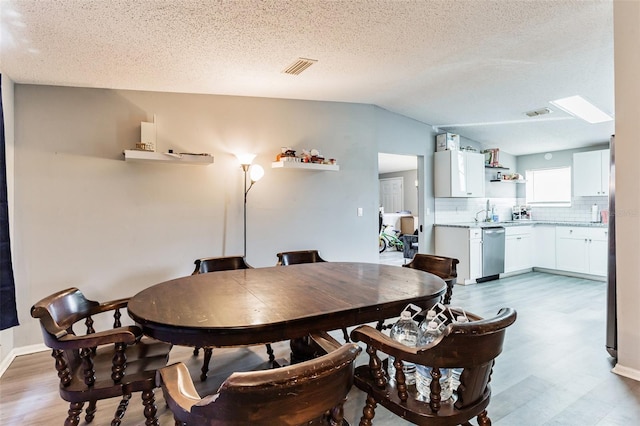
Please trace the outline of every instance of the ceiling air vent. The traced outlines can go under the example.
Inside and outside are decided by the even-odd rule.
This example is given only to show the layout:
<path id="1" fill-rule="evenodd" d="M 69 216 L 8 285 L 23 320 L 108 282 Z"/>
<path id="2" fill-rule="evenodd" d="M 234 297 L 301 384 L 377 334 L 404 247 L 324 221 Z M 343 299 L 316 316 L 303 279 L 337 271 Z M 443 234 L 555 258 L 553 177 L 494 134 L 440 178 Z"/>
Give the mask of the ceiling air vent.
<path id="1" fill-rule="evenodd" d="M 298 58 L 295 62 L 282 71 L 283 73 L 293 75 L 298 75 L 316 62 L 318 60 L 303 58 Z"/>
<path id="2" fill-rule="evenodd" d="M 528 117 L 535 117 L 548 114 L 554 112 L 549 108 L 545 108 L 547 107 L 536 110 L 530 111 L 529 111 L 525 113 Z"/>

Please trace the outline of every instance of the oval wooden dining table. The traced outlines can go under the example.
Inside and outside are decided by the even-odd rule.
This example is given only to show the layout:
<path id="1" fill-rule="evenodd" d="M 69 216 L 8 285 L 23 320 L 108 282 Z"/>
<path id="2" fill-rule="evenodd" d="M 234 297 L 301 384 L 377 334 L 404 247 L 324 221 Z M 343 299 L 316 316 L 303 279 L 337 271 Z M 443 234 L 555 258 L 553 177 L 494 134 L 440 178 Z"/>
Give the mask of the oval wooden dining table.
<path id="1" fill-rule="evenodd" d="M 214 272 L 183 277 L 156 284 L 136 294 L 128 301 L 128 313 L 147 336 L 178 345 L 200 347 L 225 347 L 263 344 L 305 337 L 312 332 L 333 330 L 397 317 L 406 305 L 412 303 L 422 308 L 429 308 L 439 301 L 446 289 L 445 281 L 435 275 L 414 269 L 379 264 L 340 262 L 316 263 Z"/>

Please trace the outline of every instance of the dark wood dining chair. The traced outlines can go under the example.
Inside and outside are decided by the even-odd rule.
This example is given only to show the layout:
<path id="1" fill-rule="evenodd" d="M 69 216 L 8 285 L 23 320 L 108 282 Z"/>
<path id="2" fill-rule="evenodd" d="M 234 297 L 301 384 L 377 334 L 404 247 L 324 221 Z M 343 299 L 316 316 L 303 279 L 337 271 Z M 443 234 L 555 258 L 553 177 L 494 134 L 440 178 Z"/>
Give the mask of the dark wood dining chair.
<path id="1" fill-rule="evenodd" d="M 142 401 L 147 425 L 158 425 L 154 394 L 156 369 L 166 366 L 171 345 L 142 337 L 142 331 L 136 326 L 121 326 L 121 309 L 126 309 L 128 298 L 102 303 L 86 299 L 78 288 L 70 288 L 50 295 L 31 307 L 31 317 L 39 319 L 45 343 L 52 350 L 57 374 L 60 380 L 59 391 L 62 399 L 71 403 L 65 425 L 79 425 L 84 403 L 89 402 L 84 418 L 88 424 L 94 419 L 97 401 L 115 397 L 122 398 L 114 416 L 112 424 L 119 425 L 133 392 L 142 392 Z M 97 332 L 94 328 L 94 317 L 112 311 L 114 324 L 112 329 Z M 87 334 L 76 334 L 73 327 L 78 322 L 84 322 Z"/>
<path id="2" fill-rule="evenodd" d="M 245 261 L 243 256 L 227 256 L 225 257 L 210 257 L 197 259 L 194 261 L 195 267 L 192 275 L 230 270 L 249 269 L 253 268 Z M 213 349 L 212 347 L 204 347 L 204 357 L 203 366 L 201 370 L 201 380 L 206 381 Z M 266 344 L 266 347 L 270 362 L 273 363 L 275 360 L 274 352 L 270 344 Z M 195 347 L 193 353 L 195 357 L 199 354 L 199 347 Z"/>
<path id="3" fill-rule="evenodd" d="M 303 250 L 301 251 L 293 251 L 283 252 L 277 253 L 278 260 L 277 265 L 283 266 L 299 264 L 322 262 L 327 262 L 319 254 L 318 250 Z M 345 342 L 349 342 L 349 334 L 346 328 L 342 328 L 343 335 Z"/>
<path id="4" fill-rule="evenodd" d="M 323 259 L 322 259 L 317 250 L 303 250 L 299 251 L 293 251 L 283 252 L 277 253 L 278 263 L 276 264 L 284 266 L 288 265 L 309 263 L 322 262 L 327 262 Z"/>
<path id="5" fill-rule="evenodd" d="M 174 364 L 158 371 L 157 377 L 158 385 L 162 387 L 166 402 L 173 413 L 177 425 L 293 425 L 311 424 L 318 425 L 339 425 L 346 424 L 343 420 L 343 405 L 353 384 L 354 361 L 361 350 L 357 345 L 350 343 L 335 348 L 322 356 L 308 361 L 276 369 L 247 372 L 235 372 L 223 382 L 216 394 L 201 398 L 196 390 L 187 368 L 183 363 Z"/>
<path id="6" fill-rule="evenodd" d="M 417 269 L 434 274 L 443 279 L 447 285 L 447 289 L 444 298 L 443 303 L 447 305 L 450 304 L 454 286 L 457 279 L 457 265 L 460 261 L 455 258 L 425 254 L 416 253 L 411 262 L 410 262 L 401 266 L 410 268 Z"/>
<path id="7" fill-rule="evenodd" d="M 369 363 L 356 368 L 354 382 L 355 386 L 367 393 L 366 403 L 359 426 L 370 426 L 374 417 L 376 405 L 380 404 L 403 419 L 418 425 L 469 425 L 468 421 L 476 417 L 479 426 L 487 426 L 491 424 L 486 408 L 489 404 L 491 393 L 489 384 L 495 359 L 502 351 L 506 329 L 517 319 L 515 310 L 503 307 L 495 317 L 486 320 L 467 312 L 470 323 L 448 325 L 441 337 L 426 346 L 413 348 L 402 345 L 379 331 L 367 325 L 354 329 L 351 334 L 352 340 L 366 344 L 366 351 L 369 356 Z M 406 378 L 402 368 L 404 361 L 432 367 L 429 399 L 425 401 L 420 399 L 415 387 L 406 385 Z M 461 368 L 460 383 L 454 391 L 454 397 L 441 402 L 441 369 Z M 383 362 L 378 354 L 395 356 L 395 380 L 390 380 L 386 373 L 387 358 Z"/>
<path id="8" fill-rule="evenodd" d="M 227 256 L 225 257 L 212 257 L 196 259 L 194 262 L 195 268 L 192 274 L 193 275 L 212 272 L 229 270 L 248 269 L 252 268 L 245 260 L 243 256 Z"/>

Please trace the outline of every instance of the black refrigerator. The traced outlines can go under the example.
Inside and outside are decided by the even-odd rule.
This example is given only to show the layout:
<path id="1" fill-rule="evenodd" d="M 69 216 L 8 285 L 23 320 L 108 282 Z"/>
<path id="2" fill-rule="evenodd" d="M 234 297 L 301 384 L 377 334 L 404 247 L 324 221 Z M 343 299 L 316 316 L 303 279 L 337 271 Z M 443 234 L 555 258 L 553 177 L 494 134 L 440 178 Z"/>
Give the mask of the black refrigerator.
<path id="1" fill-rule="evenodd" d="M 615 205 L 615 134 L 610 139 L 610 166 L 609 189 L 609 212 L 608 233 L 609 237 L 608 242 L 608 267 L 607 290 L 607 310 L 606 333 L 606 348 L 608 353 L 613 357 L 617 359 L 617 323 L 616 300 L 616 241 L 615 226 L 616 222 Z"/>

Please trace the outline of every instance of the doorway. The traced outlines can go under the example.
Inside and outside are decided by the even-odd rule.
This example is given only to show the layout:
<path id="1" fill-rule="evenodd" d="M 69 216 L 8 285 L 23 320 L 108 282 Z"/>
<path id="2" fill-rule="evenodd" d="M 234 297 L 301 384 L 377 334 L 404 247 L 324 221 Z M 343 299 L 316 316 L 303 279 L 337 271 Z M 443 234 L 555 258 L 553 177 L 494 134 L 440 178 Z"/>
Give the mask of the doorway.
<path id="1" fill-rule="evenodd" d="M 418 166 L 418 155 L 404 155 L 384 153 L 378 153 L 379 204 L 382 214 L 382 224 L 388 226 L 388 232 L 393 232 L 397 235 L 403 233 L 412 235 L 419 226 L 421 212 L 419 199 L 424 200 L 420 193 L 420 188 L 418 184 L 420 180 Z M 401 265 L 406 262 L 403 251 L 398 251 L 391 247 L 380 254 L 379 263 Z"/>

